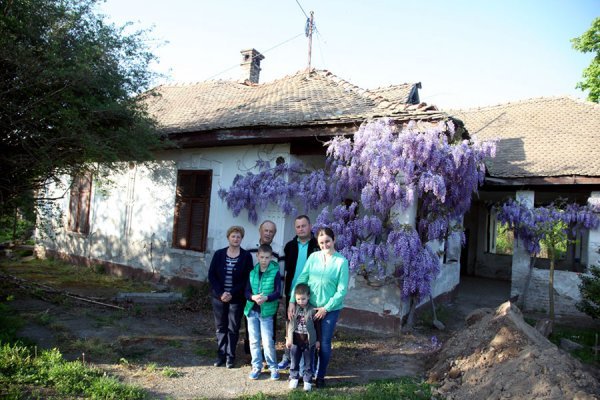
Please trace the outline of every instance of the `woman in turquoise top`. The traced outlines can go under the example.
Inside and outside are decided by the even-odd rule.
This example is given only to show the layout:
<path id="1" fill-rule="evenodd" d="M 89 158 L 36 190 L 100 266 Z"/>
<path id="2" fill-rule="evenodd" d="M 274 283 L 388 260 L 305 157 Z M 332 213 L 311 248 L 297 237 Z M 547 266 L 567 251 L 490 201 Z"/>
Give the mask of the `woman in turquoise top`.
<path id="1" fill-rule="evenodd" d="M 311 290 L 310 303 L 316 310 L 315 319 L 321 320 L 321 346 L 318 352 L 318 356 L 314 358 L 313 372 L 316 366 L 316 386 L 320 388 L 324 387 L 326 371 L 331 355 L 331 341 L 340 311 L 343 307 L 343 302 L 346 295 L 349 277 L 348 260 L 335 250 L 335 237 L 333 231 L 329 228 L 322 228 L 317 231 L 317 241 L 322 251 L 312 253 L 307 260 L 303 270 L 296 283 L 307 283 Z M 288 309 L 288 319 L 292 319 L 295 309 L 295 299 L 291 297 Z"/>

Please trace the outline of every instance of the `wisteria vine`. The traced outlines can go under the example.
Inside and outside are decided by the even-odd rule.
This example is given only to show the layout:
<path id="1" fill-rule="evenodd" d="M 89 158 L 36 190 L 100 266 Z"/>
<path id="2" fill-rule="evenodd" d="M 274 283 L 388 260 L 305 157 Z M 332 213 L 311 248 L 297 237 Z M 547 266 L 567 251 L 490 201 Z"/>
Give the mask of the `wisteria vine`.
<path id="1" fill-rule="evenodd" d="M 397 276 L 401 284 L 403 298 L 422 298 L 430 293 L 431 281 L 437 276 L 440 266 L 439 258 L 431 249 L 427 242 L 445 238 L 460 227 L 456 224 L 470 207 L 472 195 L 482 183 L 485 173 L 484 158 L 495 156 L 495 143 L 464 140 L 457 134 L 451 121 L 444 121 L 422 128 L 414 121 L 404 125 L 385 118 L 363 123 L 352 138 L 338 136 L 327 143 L 327 161 L 326 168 L 308 172 L 301 164 L 283 164 L 272 167 L 263 161 L 258 164 L 259 173 L 236 177 L 231 188 L 218 192 L 236 216 L 245 208 L 250 220 L 255 223 L 258 209 L 265 209 L 268 203 L 275 203 L 287 215 L 297 213 L 297 204 L 304 205 L 304 211 L 322 208 L 314 227 L 330 226 L 336 234 L 336 243 L 340 252 L 349 260 L 351 270 Z M 416 227 L 399 223 L 396 215 L 411 206 L 416 200 L 420 200 Z"/>
<path id="2" fill-rule="evenodd" d="M 524 202 L 510 199 L 498 207 L 497 217 L 500 222 L 507 224 L 509 229 L 513 230 L 515 239 L 520 239 L 528 253 L 533 257 L 541 252 L 541 244 L 547 235 L 551 234 L 556 227 L 562 230 L 566 238 L 569 232 L 574 236 L 579 231 L 583 229 L 596 229 L 600 224 L 600 219 L 597 214 L 600 210 L 597 205 L 579 205 L 575 203 L 556 202 L 544 207 L 532 207 Z"/>

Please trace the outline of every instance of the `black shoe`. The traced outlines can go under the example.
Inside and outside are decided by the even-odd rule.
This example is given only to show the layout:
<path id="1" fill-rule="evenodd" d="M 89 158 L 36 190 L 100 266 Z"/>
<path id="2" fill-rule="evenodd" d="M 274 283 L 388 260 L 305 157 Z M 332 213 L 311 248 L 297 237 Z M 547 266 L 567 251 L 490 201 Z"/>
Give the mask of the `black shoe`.
<path id="1" fill-rule="evenodd" d="M 325 388 L 325 379 L 323 378 L 317 378 L 316 381 L 316 387 L 319 388 Z"/>
<path id="2" fill-rule="evenodd" d="M 227 358 L 226 363 L 226 368 L 230 369 L 233 368 L 234 368 L 234 363 L 235 359 L 233 358 Z"/>
<path id="3" fill-rule="evenodd" d="M 213 364 L 216 367 L 220 367 L 226 364 L 226 362 L 225 358 L 217 358 Z"/>

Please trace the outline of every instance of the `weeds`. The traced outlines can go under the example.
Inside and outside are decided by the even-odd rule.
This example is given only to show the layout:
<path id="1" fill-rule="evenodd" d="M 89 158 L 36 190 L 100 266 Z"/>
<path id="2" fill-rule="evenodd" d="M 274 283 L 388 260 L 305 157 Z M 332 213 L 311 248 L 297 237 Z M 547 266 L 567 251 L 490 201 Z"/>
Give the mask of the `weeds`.
<path id="1" fill-rule="evenodd" d="M 210 344 L 206 341 L 200 341 L 197 346 L 194 350 L 194 354 L 195 354 L 201 357 L 209 357 L 213 356 L 215 352 L 213 343 L 211 341 Z"/>
<path id="2" fill-rule="evenodd" d="M 182 376 L 182 373 L 171 367 L 164 367 L 161 372 L 162 375 L 169 378 L 176 378 Z"/>
<path id="3" fill-rule="evenodd" d="M 116 354 L 112 347 L 108 345 L 98 338 L 90 338 L 88 339 L 78 339 L 73 341 L 66 346 L 64 350 L 80 353 L 85 353 L 87 359 L 92 359 L 96 360 L 101 359 L 116 359 Z"/>
<path id="4" fill-rule="evenodd" d="M 98 369 L 89 367 L 80 361 L 66 361 L 57 349 L 43 351 L 38 357 L 31 353 L 30 348 L 20 344 L 4 344 L 0 349 L 0 386 L 7 388 L 1 393 L 13 399 L 33 398 L 27 394 L 31 385 L 45 387 L 59 395 L 72 396 L 101 399 L 116 399 L 131 400 L 144 399 L 148 396 L 142 388 L 121 383 L 115 378 L 107 375 Z"/>
<path id="5" fill-rule="evenodd" d="M 574 342 L 581 344 L 583 348 L 571 352 L 571 355 L 585 363 L 596 366 L 600 365 L 600 359 L 597 358 L 593 348 L 595 345 L 596 335 L 600 335 L 599 331 L 589 328 L 577 328 L 558 325 L 555 326 L 552 334 L 550 335 L 549 340 L 558 346 L 562 338 L 568 339 Z"/>
<path id="6" fill-rule="evenodd" d="M 100 291 L 103 296 L 108 297 L 114 296 L 119 292 L 149 292 L 154 289 L 151 285 L 141 282 L 116 277 L 106 273 L 103 267 L 95 266 L 91 268 L 72 265 L 59 260 L 49 259 L 44 260 L 36 259 L 26 263 L 18 261 L 3 261 L 0 265 L 1 271 L 35 283 L 42 283 L 59 290 L 64 290 L 74 286 L 80 287 L 85 286 L 94 290 Z M 42 295 L 41 291 L 37 294 Z"/>

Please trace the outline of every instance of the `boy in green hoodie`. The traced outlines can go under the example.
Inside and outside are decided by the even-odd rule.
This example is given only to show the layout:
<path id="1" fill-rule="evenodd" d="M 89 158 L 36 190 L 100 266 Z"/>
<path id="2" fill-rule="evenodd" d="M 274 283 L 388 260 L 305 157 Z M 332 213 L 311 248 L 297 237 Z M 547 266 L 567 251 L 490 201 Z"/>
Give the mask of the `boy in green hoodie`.
<path id="1" fill-rule="evenodd" d="M 270 245 L 261 245 L 258 249 L 257 254 L 258 262 L 250 273 L 246 291 L 247 304 L 244 310 L 248 324 L 252 369 L 249 375 L 250 379 L 255 380 L 259 377 L 263 364 L 263 360 L 261 348 L 261 342 L 267 364 L 270 370 L 272 380 L 278 380 L 280 376 L 277 367 L 275 344 L 273 338 L 273 319 L 278 309 L 281 292 L 281 280 L 278 263 L 272 260 L 272 249 Z"/>

